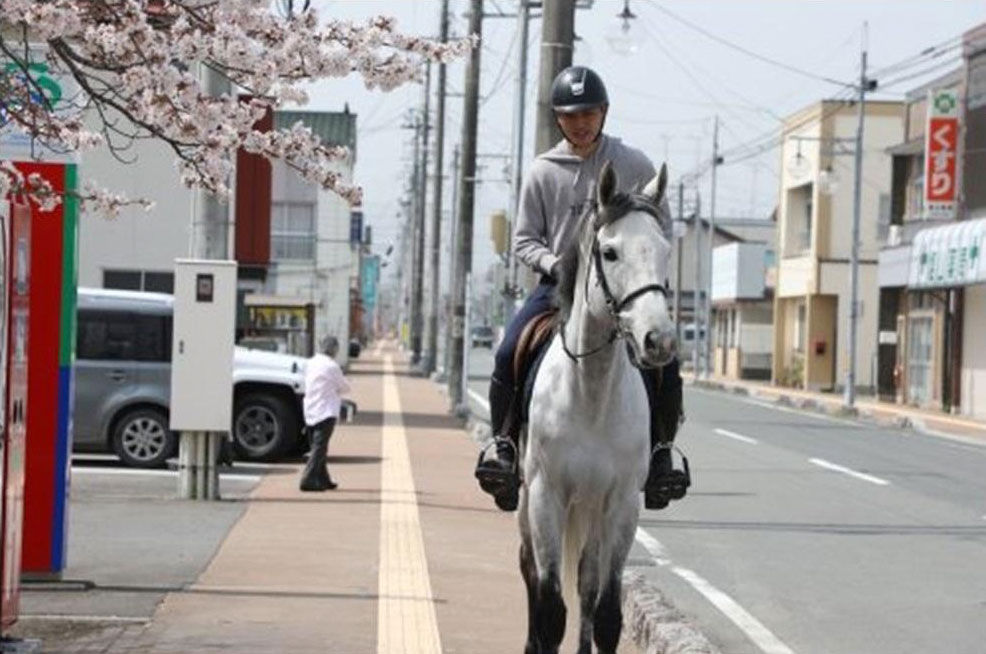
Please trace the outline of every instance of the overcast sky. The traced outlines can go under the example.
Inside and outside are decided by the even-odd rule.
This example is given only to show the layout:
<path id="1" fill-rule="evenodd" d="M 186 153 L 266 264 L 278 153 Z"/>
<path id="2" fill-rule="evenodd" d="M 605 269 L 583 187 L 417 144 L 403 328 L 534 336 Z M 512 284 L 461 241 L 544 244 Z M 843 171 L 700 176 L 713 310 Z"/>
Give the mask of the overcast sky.
<path id="1" fill-rule="evenodd" d="M 986 20 L 986 2 L 935 0 L 629 0 L 630 8 L 637 16 L 624 36 L 618 16 L 623 0 L 595 0 L 591 9 L 577 11 L 575 62 L 596 68 L 608 84 L 611 105 L 606 131 L 645 151 L 657 163 L 666 159 L 674 181 L 711 157 L 714 115 L 721 119 L 720 148 L 729 155 L 719 171 L 716 215 L 766 217 L 778 201 L 778 150 L 733 163 L 747 149 L 737 149 L 779 129 L 780 119 L 814 101 L 843 93 L 845 88 L 819 78 L 850 82 L 858 77 L 864 20 L 868 22 L 869 69 L 875 72 L 919 54 L 924 48 L 945 43 Z M 356 77 L 321 84 L 313 90 L 310 109 L 341 110 L 345 102 L 358 116 L 358 156 L 355 181 L 365 188 L 365 216 L 374 229 L 377 252 L 396 240 L 400 228 L 399 203 L 410 169 L 411 131 L 401 127 L 406 109 L 421 102 L 423 88 L 415 83 L 389 93 L 367 91 Z M 479 152 L 488 155 L 509 155 L 517 68 L 516 19 L 486 19 L 483 28 Z M 400 30 L 410 34 L 438 35 L 440 0 L 314 0 L 322 15 L 358 19 L 381 14 L 397 17 Z M 482 183 L 477 190 L 474 272 L 481 274 L 493 260 L 487 230 L 489 212 L 506 207 L 510 191 L 502 159 L 483 159 Z M 902 99 L 904 92 L 958 64 L 960 50 L 952 48 L 937 58 L 876 77 L 886 83 L 941 65 L 923 77 L 900 81 L 875 98 Z M 527 145 L 525 165 L 532 157 L 534 114 L 541 21 L 532 20 L 529 43 Z M 460 139 L 462 98 L 448 98 L 446 163 L 450 165 L 452 148 Z M 467 0 L 452 0 L 454 34 L 462 35 L 466 29 Z M 462 90 L 464 83 L 464 64 L 449 66 L 450 93 Z M 516 0 L 486 0 L 486 12 L 514 12 Z M 717 38 L 801 71 L 794 73 L 718 42 Z M 710 181 L 707 174 L 696 181 L 704 203 L 708 201 Z"/>

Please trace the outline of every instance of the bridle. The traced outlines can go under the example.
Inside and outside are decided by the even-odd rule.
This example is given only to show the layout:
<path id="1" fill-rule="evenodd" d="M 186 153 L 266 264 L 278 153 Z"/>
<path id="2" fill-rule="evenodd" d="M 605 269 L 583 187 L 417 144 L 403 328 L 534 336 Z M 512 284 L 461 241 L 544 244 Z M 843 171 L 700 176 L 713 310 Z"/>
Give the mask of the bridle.
<path id="1" fill-rule="evenodd" d="M 661 294 L 667 299 L 671 295 L 667 279 L 664 284 L 651 283 L 640 287 L 629 293 L 621 299 L 617 299 L 612 292 L 604 271 L 598 237 L 600 227 L 594 233 L 591 253 L 598 283 L 603 293 L 608 313 L 613 320 L 615 325 L 606 341 L 601 345 L 588 351 L 580 353 L 573 353 L 568 346 L 565 338 L 567 321 L 561 325 L 561 338 L 563 350 L 568 357 L 574 362 L 597 353 L 608 347 L 618 339 L 628 335 L 620 319 L 620 313 L 632 302 L 639 297 L 650 292 L 657 292 Z M 584 303 L 588 306 L 589 275 L 587 270 L 585 275 L 584 292 Z M 657 217 L 656 210 L 645 209 L 646 211 Z"/>

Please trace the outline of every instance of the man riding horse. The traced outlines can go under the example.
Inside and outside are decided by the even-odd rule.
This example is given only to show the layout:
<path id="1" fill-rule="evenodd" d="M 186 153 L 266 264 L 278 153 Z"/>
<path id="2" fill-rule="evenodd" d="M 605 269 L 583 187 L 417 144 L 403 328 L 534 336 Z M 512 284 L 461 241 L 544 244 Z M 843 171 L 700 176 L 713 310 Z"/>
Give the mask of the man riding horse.
<path id="1" fill-rule="evenodd" d="M 519 411 L 525 379 L 514 379 L 513 360 L 519 338 L 529 320 L 552 309 L 554 290 L 557 284 L 559 255 L 574 236 L 580 216 L 596 195 L 595 183 L 604 164 L 610 161 L 625 192 L 640 188 L 655 176 L 655 167 L 645 154 L 602 132 L 610 102 L 600 75 L 586 67 L 572 66 L 560 72 L 553 82 L 551 94 L 553 110 L 564 140 L 536 158 L 527 174 L 521 192 L 514 243 L 517 257 L 540 275 L 540 281 L 508 327 L 497 352 L 489 393 L 493 446 L 480 457 L 475 473 L 482 489 L 493 496 L 499 509 L 511 511 L 517 508 L 519 491 L 518 442 L 520 423 L 512 414 Z M 688 484 L 688 473 L 674 469 L 670 449 L 682 417 L 682 385 L 677 358 L 659 370 L 641 370 L 651 409 L 651 461 L 645 488 L 645 506 L 650 509 L 665 508 L 670 500 L 683 497 Z M 669 213 L 666 200 L 659 209 Z"/>

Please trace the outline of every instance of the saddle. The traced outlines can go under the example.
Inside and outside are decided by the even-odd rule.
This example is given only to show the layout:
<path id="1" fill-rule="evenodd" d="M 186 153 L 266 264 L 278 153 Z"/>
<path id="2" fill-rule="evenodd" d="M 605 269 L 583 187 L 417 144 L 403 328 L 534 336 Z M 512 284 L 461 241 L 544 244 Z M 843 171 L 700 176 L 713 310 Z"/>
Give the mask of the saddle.
<path id="1" fill-rule="evenodd" d="M 536 315 L 530 319 L 522 330 L 513 357 L 513 378 L 515 382 L 515 403 L 519 402 L 519 407 L 515 406 L 510 419 L 524 422 L 527 418 L 527 412 L 533 387 L 533 382 L 548 345 L 554 333 L 555 320 L 558 310 L 554 308 Z"/>

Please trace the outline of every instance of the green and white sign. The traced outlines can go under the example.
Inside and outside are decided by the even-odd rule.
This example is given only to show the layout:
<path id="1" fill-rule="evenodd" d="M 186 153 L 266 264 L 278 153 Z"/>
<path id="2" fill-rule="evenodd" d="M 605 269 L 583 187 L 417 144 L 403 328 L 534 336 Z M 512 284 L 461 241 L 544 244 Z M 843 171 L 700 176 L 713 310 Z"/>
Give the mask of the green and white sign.
<path id="1" fill-rule="evenodd" d="M 909 288 L 936 288 L 962 286 L 986 282 L 986 218 L 974 220 L 962 221 L 951 224 L 923 230 L 916 235 L 912 244 L 909 272 Z"/>
<path id="2" fill-rule="evenodd" d="M 28 102 L 35 104 L 45 104 L 55 116 L 71 115 L 80 111 L 74 103 L 79 91 L 77 83 L 71 76 L 60 74 L 51 70 L 43 55 L 43 50 L 33 46 L 30 51 L 30 60 L 26 68 L 19 63 L 0 55 L 0 88 L 23 81 L 28 75 L 32 81 Z M 7 160 L 41 160 L 51 162 L 76 163 L 78 158 L 75 153 L 44 147 L 16 124 L 7 110 L 0 109 L 0 151 Z"/>

